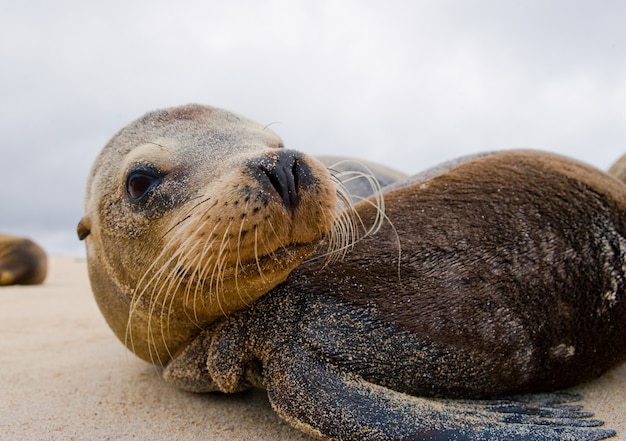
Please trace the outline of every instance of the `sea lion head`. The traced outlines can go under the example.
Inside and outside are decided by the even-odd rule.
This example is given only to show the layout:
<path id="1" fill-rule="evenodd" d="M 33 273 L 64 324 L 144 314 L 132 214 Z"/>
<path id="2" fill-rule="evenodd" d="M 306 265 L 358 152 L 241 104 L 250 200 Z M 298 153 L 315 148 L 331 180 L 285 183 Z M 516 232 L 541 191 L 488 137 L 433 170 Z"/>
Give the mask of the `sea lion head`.
<path id="1" fill-rule="evenodd" d="M 88 178 L 85 199 L 85 215 L 78 225 L 79 238 L 86 240 L 88 267 L 95 298 L 107 321 L 118 337 L 138 356 L 158 364 L 165 363 L 178 348 L 202 327 L 219 317 L 245 306 L 283 281 L 292 270 L 311 254 L 332 231 L 345 207 L 338 203 L 337 186 L 327 169 L 318 161 L 304 154 L 284 148 L 281 139 L 267 127 L 221 109 L 196 105 L 189 105 L 149 113 L 118 132 L 97 157 Z"/>

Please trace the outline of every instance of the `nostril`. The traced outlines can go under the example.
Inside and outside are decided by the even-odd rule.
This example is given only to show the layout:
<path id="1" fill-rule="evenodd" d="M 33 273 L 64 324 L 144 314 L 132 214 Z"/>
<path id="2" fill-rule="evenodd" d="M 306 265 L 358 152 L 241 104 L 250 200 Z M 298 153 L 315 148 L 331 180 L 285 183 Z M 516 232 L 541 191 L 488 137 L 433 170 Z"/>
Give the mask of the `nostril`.
<path id="1" fill-rule="evenodd" d="M 299 203 L 299 197 L 296 183 L 296 179 L 293 172 L 296 168 L 295 164 L 283 164 L 279 162 L 271 164 L 261 164 L 260 168 L 264 173 L 269 181 L 269 183 L 281 198 L 285 207 L 290 210 L 295 209 Z"/>
<path id="2" fill-rule="evenodd" d="M 294 183 L 294 187 L 298 193 L 300 190 L 300 177 L 301 173 L 300 160 L 296 157 L 293 162 L 293 164 L 291 168 L 291 172 L 293 177 Z"/>
<path id="3" fill-rule="evenodd" d="M 296 152 L 290 151 L 281 151 L 283 152 L 262 158 L 257 163 L 257 167 L 262 171 L 261 182 L 268 191 L 275 191 L 280 197 L 285 207 L 289 210 L 295 210 L 300 202 L 300 195 L 303 178 L 307 174 L 308 167 L 302 163 Z"/>

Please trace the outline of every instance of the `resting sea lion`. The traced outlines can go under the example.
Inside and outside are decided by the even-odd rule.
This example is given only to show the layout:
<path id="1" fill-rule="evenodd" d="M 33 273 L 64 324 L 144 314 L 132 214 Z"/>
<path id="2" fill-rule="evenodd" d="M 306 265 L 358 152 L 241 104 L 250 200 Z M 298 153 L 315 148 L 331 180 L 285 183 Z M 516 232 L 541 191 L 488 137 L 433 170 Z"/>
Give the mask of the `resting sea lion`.
<path id="1" fill-rule="evenodd" d="M 324 242 L 338 241 L 349 225 L 380 226 L 381 204 L 372 198 L 350 206 L 349 194 L 339 192 L 324 167 L 312 158 L 284 149 L 274 133 L 241 117 L 217 109 L 190 106 L 148 114 L 116 135 L 96 161 L 87 185 L 86 214 L 78 226 L 79 236 L 87 241 L 90 277 L 96 298 L 113 331 L 139 356 L 165 365 L 164 378 L 186 390 L 235 392 L 254 386 L 266 387 L 271 403 L 282 419 L 321 439 L 481 439 L 592 440 L 611 436 L 614 432 L 591 427 L 600 424 L 576 407 L 560 406 L 570 396 L 550 395 L 491 402 L 446 401 L 424 397 L 477 398 L 560 389 L 596 376 L 623 360 L 626 352 L 623 268 L 626 190 L 617 180 L 582 164 L 549 154 L 523 151 L 489 154 L 457 161 L 400 185 L 392 184 L 385 193 L 386 221 L 377 232 L 344 242 L 354 246 L 343 259 L 325 266 L 307 256 L 326 253 Z M 263 230 L 277 230 L 264 239 L 245 243 L 245 237 L 264 235 Z M 275 249 L 265 244 L 282 232 Z M 244 207 L 246 216 L 237 220 L 234 210 Z M 253 216 L 255 228 L 243 227 L 248 216 Z M 305 236 L 292 230 L 301 228 L 312 233 Z"/>
<path id="2" fill-rule="evenodd" d="M 47 272 L 47 256 L 43 249 L 30 239 L 0 234 L 0 286 L 19 284 L 41 284 L 45 279 Z"/>

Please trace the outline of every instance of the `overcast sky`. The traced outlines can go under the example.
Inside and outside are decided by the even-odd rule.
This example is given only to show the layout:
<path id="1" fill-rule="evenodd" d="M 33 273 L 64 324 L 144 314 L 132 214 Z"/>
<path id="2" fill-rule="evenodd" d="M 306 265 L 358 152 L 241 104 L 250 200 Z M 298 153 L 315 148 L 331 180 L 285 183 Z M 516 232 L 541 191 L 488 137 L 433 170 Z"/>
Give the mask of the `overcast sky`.
<path id="1" fill-rule="evenodd" d="M 562 153 L 605 169 L 626 150 L 626 1 L 470 1 L 218 0 L 140 1 L 0 0 L 0 232 L 32 236 L 52 254 L 83 254 L 83 244 L 77 241 L 74 228 L 81 216 L 85 175 L 98 152 L 117 130 L 149 110 L 194 102 L 227 108 L 269 125 L 284 138 L 287 146 L 315 154 L 340 154 L 378 161 L 412 173 L 453 157 L 479 151 L 525 147 Z"/>

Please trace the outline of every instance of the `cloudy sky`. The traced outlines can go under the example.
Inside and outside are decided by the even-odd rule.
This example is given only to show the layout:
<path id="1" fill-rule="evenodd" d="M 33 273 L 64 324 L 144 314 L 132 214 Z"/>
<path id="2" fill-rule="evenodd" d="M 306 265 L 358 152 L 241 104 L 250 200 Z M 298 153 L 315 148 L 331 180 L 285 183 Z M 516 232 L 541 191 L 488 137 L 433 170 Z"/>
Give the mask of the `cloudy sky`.
<path id="1" fill-rule="evenodd" d="M 51 253 L 80 255 L 84 250 L 73 231 L 82 214 L 82 198 L 86 173 L 99 150 L 118 129 L 149 110 L 192 102 L 221 106 L 273 126 L 289 147 L 315 154 L 343 154 L 382 162 L 410 173 L 463 154 L 487 150 L 527 147 L 562 153 L 605 169 L 626 150 L 626 2 L 605 0 L 445 1 L 257 0 L 141 1 L 0 0 L 0 232 L 31 236 Z"/>

